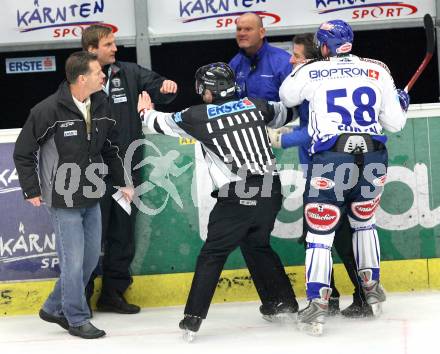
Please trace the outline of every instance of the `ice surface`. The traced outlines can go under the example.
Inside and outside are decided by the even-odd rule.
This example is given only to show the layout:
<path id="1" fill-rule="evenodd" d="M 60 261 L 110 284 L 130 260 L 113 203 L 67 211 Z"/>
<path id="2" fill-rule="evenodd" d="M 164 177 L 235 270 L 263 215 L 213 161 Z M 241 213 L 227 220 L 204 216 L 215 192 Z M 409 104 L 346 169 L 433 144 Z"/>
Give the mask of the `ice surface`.
<path id="1" fill-rule="evenodd" d="M 95 340 L 85 340 L 71 336 L 59 326 L 44 322 L 36 316 L 16 316 L 0 318 L 0 354 L 46 354 L 50 353 L 63 354 L 96 354 L 100 353 L 113 354 L 158 354 L 162 353 L 191 354 L 239 353 L 266 354 L 280 353 L 364 354 L 419 354 L 440 353 L 440 329 L 439 325 L 440 311 L 440 291 L 407 293 L 389 293 L 382 317 L 378 319 L 365 319 L 349 320 L 339 316 L 329 319 L 326 324 L 323 336 L 318 338 L 299 332 L 293 324 L 276 324 L 267 322 L 262 319 L 258 310 L 259 302 L 213 304 L 207 318 L 203 323 L 194 342 L 188 344 L 182 340 L 182 333 L 177 324 L 183 316 L 183 307 L 144 309 L 138 315 L 120 315 L 95 312 L 92 322 L 99 328 L 106 330 L 108 336 Z M 351 304 L 351 297 L 342 297 L 341 309 Z M 306 305 L 305 299 L 300 299 L 300 308 Z"/>

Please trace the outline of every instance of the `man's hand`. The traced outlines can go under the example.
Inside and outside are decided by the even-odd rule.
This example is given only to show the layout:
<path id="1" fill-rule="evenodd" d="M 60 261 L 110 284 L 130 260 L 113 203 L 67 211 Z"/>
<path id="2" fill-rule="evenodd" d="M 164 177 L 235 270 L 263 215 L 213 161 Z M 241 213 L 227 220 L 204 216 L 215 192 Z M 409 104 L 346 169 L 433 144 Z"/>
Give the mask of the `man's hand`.
<path id="1" fill-rule="evenodd" d="M 173 94 L 177 92 L 177 85 L 174 81 L 168 80 L 164 80 L 160 89 L 160 93 L 165 94 Z"/>
<path id="2" fill-rule="evenodd" d="M 35 197 L 27 199 L 26 200 L 34 206 L 37 207 L 41 206 L 41 196 L 36 196 L 38 197 Z"/>
<path id="3" fill-rule="evenodd" d="M 134 188 L 130 186 L 128 187 L 121 187 L 120 190 L 121 191 L 123 195 L 125 200 L 129 202 L 131 202 L 133 200 L 134 192 Z"/>
<path id="4" fill-rule="evenodd" d="M 145 110 L 150 110 L 154 108 L 153 105 L 153 104 L 149 95 L 146 91 L 142 91 L 142 92 L 138 97 L 138 103 L 137 107 L 138 113 L 140 113 Z"/>

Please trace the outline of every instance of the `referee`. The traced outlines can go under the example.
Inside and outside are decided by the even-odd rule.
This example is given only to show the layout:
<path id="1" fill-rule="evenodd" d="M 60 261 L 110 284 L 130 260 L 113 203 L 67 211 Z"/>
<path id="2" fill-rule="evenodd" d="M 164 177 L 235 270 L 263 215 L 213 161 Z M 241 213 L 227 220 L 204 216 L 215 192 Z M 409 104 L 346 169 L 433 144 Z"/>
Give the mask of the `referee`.
<path id="1" fill-rule="evenodd" d="M 212 194 L 217 200 L 209 218 L 207 239 L 198 256 L 194 277 L 185 309 L 185 316 L 179 325 L 188 340 L 192 340 L 206 316 L 223 267 L 229 254 L 240 247 L 264 308 L 275 309 L 267 315 L 291 314 L 297 312 L 298 306 L 294 292 L 279 257 L 270 246 L 270 235 L 282 203 L 281 184 L 276 167 L 276 163 L 266 131 L 266 126 L 275 128 L 283 125 L 292 119 L 292 112 L 280 103 L 251 98 L 235 99 L 236 86 L 234 71 L 226 64 L 220 62 L 206 65 L 198 69 L 195 75 L 197 93 L 201 95 L 204 103 L 176 113 L 164 113 L 151 110 L 151 102 L 147 92 L 140 96 L 138 108 L 144 124 L 152 131 L 171 136 L 193 138 L 201 142 L 203 152 L 215 190 Z M 267 299 L 276 299 L 274 303 L 267 303 Z"/>

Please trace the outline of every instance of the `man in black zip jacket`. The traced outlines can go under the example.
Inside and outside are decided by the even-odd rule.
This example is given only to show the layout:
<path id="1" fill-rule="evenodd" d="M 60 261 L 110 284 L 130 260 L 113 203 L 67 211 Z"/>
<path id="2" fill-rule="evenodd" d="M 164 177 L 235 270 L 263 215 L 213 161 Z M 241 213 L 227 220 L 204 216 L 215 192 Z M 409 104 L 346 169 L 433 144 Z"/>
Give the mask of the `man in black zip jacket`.
<path id="1" fill-rule="evenodd" d="M 282 314 L 289 317 L 298 310 L 298 305 L 290 282 L 279 257 L 270 244 L 270 235 L 282 202 L 281 185 L 274 157 L 265 126 L 276 127 L 282 126 L 292 119 L 292 111 L 288 111 L 281 103 L 252 98 L 235 99 L 236 87 L 234 72 L 228 65 L 222 62 L 205 65 L 196 71 L 196 89 L 205 103 L 190 107 L 178 113 L 164 113 L 149 109 L 147 93 L 143 93 L 139 100 L 139 109 L 144 123 L 150 131 L 177 137 L 195 138 L 200 142 L 215 191 L 211 195 L 218 200 L 210 214 L 206 241 L 199 254 L 192 284 L 185 309 L 185 316 L 178 326 L 184 330 L 188 340 L 192 339 L 206 316 L 224 264 L 229 254 L 239 246 L 264 308 L 274 309 L 267 316 Z"/>
<path id="2" fill-rule="evenodd" d="M 14 160 L 25 199 L 37 207 L 45 203 L 51 219 L 56 237 L 56 248 L 59 259 L 60 277 L 51 293 L 39 313 L 41 318 L 47 322 L 56 323 L 73 335 L 89 339 L 101 337 L 106 334 L 89 323 L 91 314 L 87 305 L 84 293 L 85 286 L 99 259 L 101 240 L 101 217 L 99 199 L 104 193 L 105 184 L 101 178 L 110 168 L 116 184 L 126 199 L 131 200 L 133 193 L 129 174 L 124 170 L 123 161 L 114 142 L 116 122 L 110 116 L 106 96 L 101 90 L 104 75 L 95 55 L 87 52 L 75 52 L 66 61 L 66 81 L 61 84 L 58 91 L 33 107 L 15 145 Z"/>
<path id="3" fill-rule="evenodd" d="M 99 25 L 92 25 L 83 31 L 82 38 L 83 49 L 96 54 L 105 74 L 107 79 L 103 87 L 106 93 L 110 104 L 112 117 L 116 120 L 121 153 L 125 157 L 129 145 L 138 139 L 143 139 L 142 127 L 137 112 L 137 104 L 138 94 L 145 90 L 153 97 L 155 103 L 164 104 L 171 102 L 176 96 L 177 86 L 175 82 L 167 80 L 154 72 L 141 67 L 134 63 L 116 61 L 115 56 L 117 49 L 115 42 L 115 37 L 110 27 Z M 113 183 L 111 174 L 105 178 L 108 187 L 107 192 L 101 202 L 104 249 L 104 253 L 102 266 L 103 278 L 101 294 L 97 304 L 97 310 L 128 314 L 139 313 L 140 307 L 136 305 L 127 303 L 123 295 L 126 290 L 132 282 L 131 272 L 129 268 L 135 254 L 135 245 L 134 234 L 137 209 L 133 207 L 131 216 L 127 214 L 116 202 L 111 196 Z M 132 170 L 142 159 L 143 150 L 139 148 L 134 151 L 131 161 L 131 170 L 134 186 L 140 185 L 140 170 Z M 89 302 L 93 292 L 93 281 L 96 276 L 96 272 L 92 277 L 87 288 L 87 294 Z"/>

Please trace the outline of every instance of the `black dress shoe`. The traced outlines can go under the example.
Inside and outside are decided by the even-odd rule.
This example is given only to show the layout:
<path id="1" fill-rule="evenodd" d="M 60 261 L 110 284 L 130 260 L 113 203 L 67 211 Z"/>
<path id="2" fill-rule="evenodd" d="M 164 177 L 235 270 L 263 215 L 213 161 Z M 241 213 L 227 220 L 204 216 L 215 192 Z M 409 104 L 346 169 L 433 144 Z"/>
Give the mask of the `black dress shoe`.
<path id="1" fill-rule="evenodd" d="M 97 328 L 89 322 L 81 326 L 75 327 L 69 327 L 68 331 L 71 335 L 80 337 L 86 339 L 95 339 L 106 335 L 106 332 Z"/>
<path id="2" fill-rule="evenodd" d="M 340 312 L 339 301 L 339 297 L 330 297 L 328 305 L 328 315 L 331 316 L 335 316 L 339 314 Z"/>
<path id="3" fill-rule="evenodd" d="M 67 330 L 69 329 L 69 325 L 67 320 L 64 316 L 60 317 L 52 315 L 46 312 L 42 309 L 40 309 L 39 313 L 39 317 L 46 322 L 55 323 L 62 327 L 63 329 Z"/>
<path id="4" fill-rule="evenodd" d="M 296 298 L 294 301 L 289 303 L 285 302 L 274 303 L 270 303 L 262 305 L 259 308 L 260 313 L 264 316 L 275 316 L 281 314 L 289 313 L 293 314 L 297 312 L 298 312 L 298 304 L 296 300 Z"/>
<path id="5" fill-rule="evenodd" d="M 127 302 L 123 296 L 116 295 L 111 297 L 105 296 L 101 296 L 97 304 L 97 309 L 102 312 L 112 312 L 122 314 L 135 314 L 140 312 L 140 307 L 136 305 L 127 303 Z"/>

